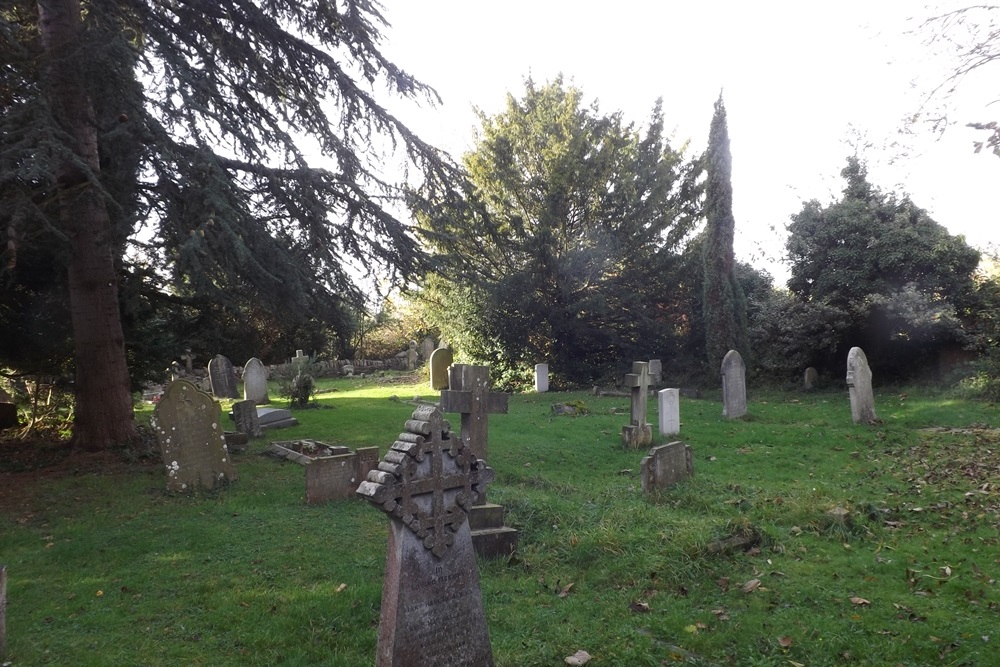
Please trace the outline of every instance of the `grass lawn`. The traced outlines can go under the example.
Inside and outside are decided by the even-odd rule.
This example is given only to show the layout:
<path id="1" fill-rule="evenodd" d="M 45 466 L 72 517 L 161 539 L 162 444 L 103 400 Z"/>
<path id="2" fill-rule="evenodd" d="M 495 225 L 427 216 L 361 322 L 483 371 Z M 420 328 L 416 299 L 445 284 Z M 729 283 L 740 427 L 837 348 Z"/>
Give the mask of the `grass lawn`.
<path id="1" fill-rule="evenodd" d="M 490 464 L 497 473 L 489 498 L 508 507 L 507 523 L 522 531 L 516 559 L 479 563 L 496 664 L 502 666 L 558 665 L 581 648 L 594 656 L 591 665 L 1000 665 L 1000 597 L 995 579 L 1000 576 L 1000 434 L 991 431 L 997 408 L 924 388 L 876 392 L 877 426 L 852 425 L 846 389 L 812 394 L 750 391 L 747 419 L 723 420 L 719 392 L 681 401 L 682 439 L 695 450 L 695 478 L 657 496 L 642 496 L 637 470 L 644 452 L 622 451 L 619 432 L 628 419 L 628 399 L 577 393 L 512 395 L 509 414 L 490 416 Z M 378 445 L 383 455 L 414 408 L 389 396 L 437 398 L 423 383 L 350 379 L 321 382 L 320 408 L 294 412 L 301 426 L 267 434 L 236 460 L 240 480 L 220 493 L 196 497 L 167 495 L 162 465 L 72 459 L 42 471 L 12 471 L 0 461 L 0 563 L 8 567 L 7 660 L 13 665 L 372 665 L 375 654 L 387 517 L 362 501 L 305 506 L 303 467 L 258 455 L 270 440 L 309 437 L 354 447 Z M 758 536 L 756 547 L 718 552 L 712 545 L 731 536 Z M 582 400 L 591 414 L 553 417 L 552 402 Z M 851 511 L 845 523 L 828 513 L 836 507 Z"/>

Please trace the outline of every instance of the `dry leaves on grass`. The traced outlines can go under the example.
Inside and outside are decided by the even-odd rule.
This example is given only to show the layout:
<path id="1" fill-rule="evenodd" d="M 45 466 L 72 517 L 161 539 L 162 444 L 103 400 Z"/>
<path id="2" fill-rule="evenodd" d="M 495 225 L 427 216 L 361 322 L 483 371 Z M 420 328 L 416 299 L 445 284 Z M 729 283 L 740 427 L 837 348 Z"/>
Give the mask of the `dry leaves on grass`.
<path id="1" fill-rule="evenodd" d="M 565 658 L 564 660 L 565 664 L 573 666 L 579 666 L 587 664 L 591 659 L 592 656 L 587 652 L 583 650 L 579 650 L 574 654 Z"/>
<path id="2" fill-rule="evenodd" d="M 849 598 L 852 604 L 859 606 L 867 606 L 871 605 L 871 601 L 867 599 L 860 597 L 853 596 Z"/>
<path id="3" fill-rule="evenodd" d="M 748 594 L 760 589 L 761 581 L 755 578 L 744 583 L 741 589 L 744 594 Z"/>
<path id="4" fill-rule="evenodd" d="M 558 594 L 558 598 L 565 598 L 569 596 L 575 584 L 574 583 L 570 583 L 563 587 Z"/>

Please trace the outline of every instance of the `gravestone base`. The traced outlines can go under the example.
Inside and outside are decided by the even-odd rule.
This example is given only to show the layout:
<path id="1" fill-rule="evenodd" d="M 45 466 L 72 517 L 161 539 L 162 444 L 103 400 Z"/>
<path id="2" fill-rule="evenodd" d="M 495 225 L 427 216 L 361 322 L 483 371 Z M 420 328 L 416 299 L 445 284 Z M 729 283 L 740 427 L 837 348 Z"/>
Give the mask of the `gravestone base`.
<path id="1" fill-rule="evenodd" d="M 236 454 L 243 454 L 249 449 L 249 435 L 245 433 L 233 432 L 223 432 L 227 450 L 231 453 Z"/>
<path id="2" fill-rule="evenodd" d="M 505 510 L 503 506 L 491 503 L 473 506 L 469 511 L 468 520 L 471 531 L 474 549 L 479 556 L 485 559 L 507 558 L 516 551 L 519 539 L 519 530 L 504 526 L 504 518 Z"/>
<path id="3" fill-rule="evenodd" d="M 642 425 L 631 425 L 623 426 L 621 434 L 622 438 L 622 445 L 624 449 L 629 450 L 641 449 L 650 446 L 652 442 L 652 427 L 649 423 Z"/>

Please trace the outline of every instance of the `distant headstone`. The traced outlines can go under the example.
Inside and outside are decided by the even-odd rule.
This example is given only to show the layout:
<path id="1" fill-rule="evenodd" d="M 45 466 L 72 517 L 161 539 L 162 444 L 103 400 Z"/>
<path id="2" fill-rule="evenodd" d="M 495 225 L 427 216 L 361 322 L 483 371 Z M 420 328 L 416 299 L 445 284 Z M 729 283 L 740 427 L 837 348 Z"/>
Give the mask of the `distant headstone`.
<path id="1" fill-rule="evenodd" d="M 642 492 L 651 493 L 665 489 L 693 476 L 693 454 L 690 447 L 678 441 L 667 444 L 652 447 L 640 463 Z"/>
<path id="2" fill-rule="evenodd" d="M 180 359 L 185 362 L 185 368 L 189 373 L 193 371 L 193 363 L 194 357 L 192 353 L 190 348 L 185 350 L 185 354 L 181 355 Z"/>
<path id="3" fill-rule="evenodd" d="M 803 386 L 804 390 L 811 390 L 815 388 L 818 380 L 818 375 L 817 370 L 813 367 L 807 367 L 804 373 Z"/>
<path id="4" fill-rule="evenodd" d="M 746 368 L 742 357 L 738 351 L 730 350 L 724 357 L 721 368 L 723 403 L 723 416 L 729 418 L 737 418 L 747 414 L 747 402 L 745 372 Z"/>
<path id="5" fill-rule="evenodd" d="M 680 392 L 678 388 L 661 389 L 658 393 L 658 403 L 659 431 L 661 435 L 677 435 L 680 431 L 679 402 Z"/>
<path id="6" fill-rule="evenodd" d="M 417 348 L 417 342 L 411 340 L 405 353 L 406 357 L 406 370 L 411 371 L 416 369 L 419 355 Z"/>
<path id="7" fill-rule="evenodd" d="M 254 400 L 246 400 L 234 402 L 232 407 L 233 415 L 233 419 L 235 423 L 237 432 L 245 434 L 253 438 L 258 438 L 262 436 L 262 430 L 258 416 L 257 408 Z"/>
<path id="8" fill-rule="evenodd" d="M 151 424 L 157 438 L 167 473 L 167 490 L 174 491 L 212 490 L 237 479 L 236 469 L 227 450 L 220 420 L 219 406 L 212 397 L 186 380 L 178 380 L 171 383 L 154 409 Z"/>
<path id="9" fill-rule="evenodd" d="M 453 361 L 453 354 L 450 348 L 442 347 L 434 350 L 430 358 L 429 371 L 430 385 L 431 389 L 439 390 L 448 388 L 448 369 L 451 365 Z"/>
<path id="10" fill-rule="evenodd" d="M 848 354 L 846 383 L 848 384 L 853 423 L 872 423 L 878 420 L 875 411 L 872 383 L 872 373 L 865 354 L 860 347 L 852 347 Z"/>
<path id="11" fill-rule="evenodd" d="M 651 359 L 648 363 L 648 372 L 650 376 L 652 384 L 659 384 L 662 380 L 662 363 L 660 359 Z"/>
<path id="12" fill-rule="evenodd" d="M 549 388 L 549 369 L 548 364 L 543 363 L 541 364 L 536 364 L 534 372 L 534 386 L 535 392 L 540 393 L 548 392 Z"/>
<path id="13" fill-rule="evenodd" d="M 269 403 L 267 383 L 268 373 L 267 369 L 259 358 L 254 357 L 246 362 L 243 372 L 244 392 L 244 399 L 253 401 L 256 405 L 261 405 Z"/>
<path id="14" fill-rule="evenodd" d="M 428 363 L 433 352 L 437 347 L 430 336 L 424 338 L 421 344 L 421 358 L 424 363 Z"/>
<path id="15" fill-rule="evenodd" d="M 491 667 L 494 663 L 467 514 L 494 473 L 451 433 L 438 408 L 419 406 L 379 465 L 358 488 L 358 493 L 390 516 L 390 520 L 376 659 L 377 667 Z"/>
<path id="16" fill-rule="evenodd" d="M 648 373 L 648 362 L 633 362 L 632 373 L 625 375 L 624 382 L 625 386 L 630 387 L 631 420 L 629 425 L 623 427 L 621 433 L 623 448 L 628 449 L 639 449 L 650 445 L 652 441 L 652 426 L 646 422 L 648 393 L 651 379 Z"/>
<path id="17" fill-rule="evenodd" d="M 295 357 L 290 361 L 294 372 L 299 372 L 304 367 L 308 365 L 310 361 L 309 357 L 305 355 L 303 349 L 297 349 Z"/>
<path id="18" fill-rule="evenodd" d="M 238 398 L 235 372 L 233 366 L 230 360 L 223 355 L 218 354 L 208 364 L 209 378 L 213 395 L 217 398 Z"/>
<path id="19" fill-rule="evenodd" d="M 0 429 L 5 429 L 19 426 L 18 412 L 16 404 L 5 402 L 0 402 Z"/>

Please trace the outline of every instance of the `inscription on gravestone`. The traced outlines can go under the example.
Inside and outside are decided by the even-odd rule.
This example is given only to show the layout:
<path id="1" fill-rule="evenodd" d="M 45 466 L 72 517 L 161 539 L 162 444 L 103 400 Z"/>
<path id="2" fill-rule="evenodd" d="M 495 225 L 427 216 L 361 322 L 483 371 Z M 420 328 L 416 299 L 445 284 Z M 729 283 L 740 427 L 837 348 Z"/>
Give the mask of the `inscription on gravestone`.
<path id="1" fill-rule="evenodd" d="M 360 486 L 357 492 L 389 515 L 390 521 L 376 663 L 377 667 L 492 667 L 493 659 L 467 514 L 493 476 L 493 472 L 453 434 L 435 406 L 419 406 L 379 465 Z"/>

